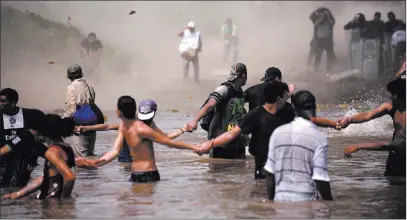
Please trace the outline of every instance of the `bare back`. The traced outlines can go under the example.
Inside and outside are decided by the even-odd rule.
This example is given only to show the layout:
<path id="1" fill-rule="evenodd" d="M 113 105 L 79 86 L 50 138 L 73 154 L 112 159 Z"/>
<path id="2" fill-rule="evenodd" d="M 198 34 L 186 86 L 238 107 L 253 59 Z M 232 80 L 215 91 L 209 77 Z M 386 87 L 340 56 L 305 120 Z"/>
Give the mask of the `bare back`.
<path id="1" fill-rule="evenodd" d="M 132 164 L 132 171 L 137 172 L 156 171 L 157 169 L 155 162 L 155 158 L 154 154 L 153 143 L 151 140 L 142 138 L 140 134 L 140 130 L 147 125 L 140 121 L 136 120 L 131 123 L 132 124 L 126 125 L 123 123 L 121 123 L 119 130 L 123 135 L 129 147 L 131 156 L 133 161 Z"/>

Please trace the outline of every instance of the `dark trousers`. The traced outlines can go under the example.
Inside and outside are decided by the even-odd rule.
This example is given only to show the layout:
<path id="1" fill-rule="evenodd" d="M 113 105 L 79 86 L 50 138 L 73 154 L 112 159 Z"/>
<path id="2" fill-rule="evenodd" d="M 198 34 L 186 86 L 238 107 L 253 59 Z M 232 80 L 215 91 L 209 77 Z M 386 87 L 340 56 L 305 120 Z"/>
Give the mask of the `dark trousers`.
<path id="1" fill-rule="evenodd" d="M 188 76 L 189 69 L 190 63 L 192 63 L 194 71 L 194 79 L 197 83 L 199 80 L 199 58 L 198 53 L 195 57 L 190 60 L 185 60 L 184 58 L 183 63 L 184 78 L 185 80 Z"/>
<path id="2" fill-rule="evenodd" d="M 232 159 L 246 159 L 245 148 L 240 146 L 236 146 L 235 148 L 224 148 L 220 147 L 212 149 L 210 152 L 210 158 Z"/>
<path id="3" fill-rule="evenodd" d="M 324 49 L 326 51 L 327 57 L 327 71 L 329 71 L 332 63 L 335 58 L 335 55 L 333 49 L 333 38 L 331 37 L 327 37 L 329 38 L 315 38 L 315 62 L 314 64 L 315 70 L 318 70 Z"/>
<path id="4" fill-rule="evenodd" d="M 262 156 L 258 156 L 254 158 L 255 162 L 255 176 L 254 174 L 255 179 L 264 179 L 267 177 L 264 174 L 264 173 L 263 169 L 266 163 L 267 159 L 267 154 L 266 157 Z"/>

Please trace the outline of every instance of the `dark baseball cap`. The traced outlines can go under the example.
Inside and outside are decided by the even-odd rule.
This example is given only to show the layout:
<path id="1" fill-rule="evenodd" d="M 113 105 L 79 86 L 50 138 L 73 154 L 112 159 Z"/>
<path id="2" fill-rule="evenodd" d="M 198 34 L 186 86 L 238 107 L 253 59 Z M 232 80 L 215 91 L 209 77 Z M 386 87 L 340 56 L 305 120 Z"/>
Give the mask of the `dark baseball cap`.
<path id="1" fill-rule="evenodd" d="M 261 80 L 262 81 L 270 81 L 275 79 L 276 78 L 282 78 L 282 75 L 280 69 L 279 69 L 275 67 L 271 67 L 266 70 L 265 75 Z"/>
<path id="2" fill-rule="evenodd" d="M 292 98 L 291 96 L 291 100 L 295 110 L 298 112 L 301 112 L 304 116 L 304 114 L 310 117 L 313 117 L 315 112 L 316 106 L 316 100 L 314 95 L 310 92 L 305 90 L 303 90 L 296 92 Z"/>
<path id="3" fill-rule="evenodd" d="M 235 63 L 237 64 L 232 65 L 230 69 L 230 75 L 227 81 L 233 81 L 245 74 L 247 74 L 247 69 L 245 64 L 239 63 Z"/>
<path id="4" fill-rule="evenodd" d="M 138 114 L 138 119 L 141 120 L 147 120 L 152 119 L 155 115 L 156 110 L 157 112 L 157 104 L 152 100 L 143 100 L 139 105 Z"/>

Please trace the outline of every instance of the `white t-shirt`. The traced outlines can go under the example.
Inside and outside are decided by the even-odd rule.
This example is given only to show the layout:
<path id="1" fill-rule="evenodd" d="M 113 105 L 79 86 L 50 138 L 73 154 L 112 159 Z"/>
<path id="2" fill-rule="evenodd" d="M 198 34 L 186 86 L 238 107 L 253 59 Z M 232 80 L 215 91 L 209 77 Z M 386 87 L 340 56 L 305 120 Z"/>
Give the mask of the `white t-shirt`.
<path id="1" fill-rule="evenodd" d="M 305 119 L 296 116 L 293 122 L 279 127 L 272 133 L 269 143 L 269 147 L 268 158 L 264 169 L 275 176 L 275 194 L 274 201 L 287 202 L 294 202 L 315 200 L 318 194 L 314 180 L 330 182 L 327 166 L 327 160 L 328 142 L 325 134 L 317 130 L 317 126 Z"/>
<path id="2" fill-rule="evenodd" d="M 392 36 L 391 44 L 394 46 L 396 46 L 399 42 L 406 41 L 406 32 L 403 30 L 397 30 L 399 31 L 395 31 Z"/>

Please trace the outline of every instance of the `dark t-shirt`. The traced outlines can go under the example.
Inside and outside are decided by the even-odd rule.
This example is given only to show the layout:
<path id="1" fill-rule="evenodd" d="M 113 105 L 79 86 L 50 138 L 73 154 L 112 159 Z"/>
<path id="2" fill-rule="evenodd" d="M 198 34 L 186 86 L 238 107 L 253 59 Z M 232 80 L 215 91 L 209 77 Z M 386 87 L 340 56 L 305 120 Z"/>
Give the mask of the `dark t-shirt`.
<path id="1" fill-rule="evenodd" d="M 89 51 L 95 52 L 99 49 L 103 48 L 103 46 L 100 40 L 96 40 L 92 42 L 90 42 L 87 38 L 85 39 L 81 42 L 81 46 L 85 49 L 87 49 Z"/>
<path id="2" fill-rule="evenodd" d="M 15 153 L 14 151 L 1 158 L 1 162 L 4 167 L 1 171 L 1 177 L 0 187 L 5 187 L 24 186 L 28 183 L 32 171 L 37 164 L 37 159 L 42 153 L 37 151 L 45 145 L 38 141 L 29 141 L 24 144 L 24 151 L 20 147 Z M 7 144 L 17 136 L 21 134 L 23 139 L 24 134 L 27 129 L 38 129 L 42 124 L 45 114 L 39 110 L 20 108 L 19 112 L 15 115 L 11 116 L 3 114 L 0 118 L 0 122 L 2 126 L 0 126 L 0 139 L 1 145 Z"/>
<path id="3" fill-rule="evenodd" d="M 44 113 L 36 109 L 30 109 L 20 108 L 17 114 L 11 116 L 4 114 L 0 117 L 0 122 L 2 126 L 0 128 L 0 144 L 5 144 L 7 140 L 12 140 L 18 134 L 23 131 L 27 129 L 32 129 L 36 130 L 42 125 L 43 119 L 46 115 Z"/>
<path id="4" fill-rule="evenodd" d="M 260 83 L 260 84 L 252 86 L 244 91 L 244 101 L 249 103 L 249 111 L 253 110 L 254 109 L 259 106 L 263 105 L 265 103 L 264 90 L 266 83 Z"/>
<path id="5" fill-rule="evenodd" d="M 389 113 L 393 120 L 394 130 L 392 142 L 390 144 L 391 149 L 389 150 L 388 159 L 387 157 L 385 176 L 401 176 L 405 177 L 406 173 L 406 139 L 405 130 L 400 123 L 402 123 L 404 116 L 405 109 L 401 110 L 400 112 L 397 108 L 393 106 Z"/>
<path id="6" fill-rule="evenodd" d="M 295 114 L 293 106 L 289 103 L 287 101 L 285 107 L 279 110 L 276 115 L 279 119 L 283 121 L 284 124 L 289 123 L 293 121 L 295 117 Z"/>
<path id="7" fill-rule="evenodd" d="M 383 38 L 384 26 L 384 22 L 380 20 L 376 21 L 377 20 L 373 20 L 368 22 L 368 29 L 369 35 L 373 38 Z"/>
<path id="8" fill-rule="evenodd" d="M 252 135 L 249 147 L 249 152 L 256 157 L 267 158 L 269 140 L 272 133 L 275 129 L 285 123 L 275 115 L 268 112 L 261 106 L 260 106 L 249 112 L 239 121 L 238 125 L 242 132 L 242 134 L 252 134 Z"/>
<path id="9" fill-rule="evenodd" d="M 391 33 L 395 32 L 395 28 L 396 28 L 400 25 L 405 25 L 403 21 L 401 20 L 396 19 L 392 21 L 388 21 L 384 23 L 384 28 L 386 33 Z"/>
<path id="10" fill-rule="evenodd" d="M 249 103 L 249 111 L 251 111 L 256 108 L 265 104 L 264 88 L 266 84 L 267 83 L 262 83 L 257 85 L 256 85 L 249 88 L 244 92 L 244 101 Z M 276 115 L 286 123 L 288 123 L 292 121 L 295 117 L 294 109 L 293 108 L 291 104 L 287 102 L 284 108 L 278 111 Z"/>

